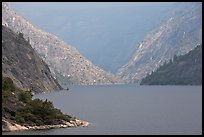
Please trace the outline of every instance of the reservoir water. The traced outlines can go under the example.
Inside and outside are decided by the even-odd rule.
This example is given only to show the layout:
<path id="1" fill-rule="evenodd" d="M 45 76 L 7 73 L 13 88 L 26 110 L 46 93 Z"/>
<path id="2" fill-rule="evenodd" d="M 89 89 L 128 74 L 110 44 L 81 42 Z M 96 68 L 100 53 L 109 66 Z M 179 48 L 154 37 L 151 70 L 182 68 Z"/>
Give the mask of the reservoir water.
<path id="1" fill-rule="evenodd" d="M 109 85 L 87 86 L 70 86 L 68 91 L 55 92 L 35 95 L 34 98 L 47 99 L 53 102 L 54 106 L 62 110 L 62 112 L 66 113 L 79 119 L 90 121 L 90 126 L 86 128 L 81 127 L 73 128 L 66 128 L 45 130 L 31 131 L 5 132 L 2 134 L 10 134 L 15 135 L 19 134 L 38 135 L 73 135 L 98 134 L 102 135 L 111 134 L 134 134 L 138 135 L 140 134 L 145 135 L 152 134 L 156 135 L 161 134 L 186 134 L 184 135 L 193 134 L 202 134 L 202 86 L 142 86 L 131 84 L 127 85 Z"/>

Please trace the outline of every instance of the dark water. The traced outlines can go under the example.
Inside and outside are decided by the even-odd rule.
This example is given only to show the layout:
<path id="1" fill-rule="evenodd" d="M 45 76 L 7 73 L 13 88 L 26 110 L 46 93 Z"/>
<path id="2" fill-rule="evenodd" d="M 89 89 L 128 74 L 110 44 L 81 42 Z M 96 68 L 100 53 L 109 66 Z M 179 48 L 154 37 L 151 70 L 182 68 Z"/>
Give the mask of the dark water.
<path id="1" fill-rule="evenodd" d="M 202 86 L 149 86 L 127 85 L 111 85 L 109 86 L 71 86 L 69 91 L 65 91 L 46 94 L 36 95 L 35 98 L 48 99 L 54 102 L 54 105 L 62 110 L 63 112 L 76 117 L 79 119 L 90 121 L 90 127 L 86 128 L 79 127 L 75 128 L 67 128 L 46 130 L 3 133 L 4 134 L 80 134 L 202 134 Z"/>

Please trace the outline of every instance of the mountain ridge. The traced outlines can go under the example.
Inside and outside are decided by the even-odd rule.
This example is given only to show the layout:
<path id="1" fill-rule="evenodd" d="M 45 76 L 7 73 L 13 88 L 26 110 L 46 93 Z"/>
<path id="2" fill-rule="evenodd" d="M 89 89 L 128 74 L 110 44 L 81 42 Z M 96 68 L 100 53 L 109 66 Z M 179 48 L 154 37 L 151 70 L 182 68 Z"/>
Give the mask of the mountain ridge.
<path id="1" fill-rule="evenodd" d="M 15 33 L 10 29 L 2 25 L 2 73 L 3 77 L 9 77 L 13 79 L 15 84 L 19 87 L 25 89 L 30 89 L 34 93 L 50 92 L 52 91 L 61 90 L 62 88 L 58 83 L 52 76 L 50 70 L 47 65 L 38 55 L 29 44 L 23 37 L 22 34 L 17 34 Z"/>
<path id="2" fill-rule="evenodd" d="M 53 35 L 43 31 L 37 28 L 31 24 L 24 18 L 17 13 L 12 9 L 10 7 L 8 3 L 2 3 L 2 24 L 9 27 L 10 28 L 16 32 L 20 32 L 24 34 L 24 38 L 28 40 L 33 48 L 35 49 L 40 56 L 48 65 L 51 71 L 55 78 L 59 76 L 55 73 L 57 73 L 61 76 L 63 76 L 70 80 L 72 84 L 105 84 L 118 83 L 122 83 L 122 81 L 118 78 L 113 75 L 113 74 L 106 72 L 93 64 L 83 56 L 74 48 L 62 41 L 57 37 Z"/>
<path id="3" fill-rule="evenodd" d="M 174 56 L 174 57 L 170 62 L 166 63 L 158 68 L 157 70 L 153 72 L 149 75 L 149 74 L 144 78 L 142 80 L 140 84 L 143 85 L 202 85 L 202 45 L 198 45 L 196 48 L 190 51 L 186 54 L 179 56 Z"/>
<path id="4" fill-rule="evenodd" d="M 143 78 L 150 72 L 155 70 L 166 61 L 170 60 L 174 55 L 181 55 L 185 54 L 191 50 L 195 48 L 195 46 L 202 43 L 202 12 L 201 14 L 202 8 L 201 3 L 180 3 L 176 5 L 183 7 L 181 9 L 179 8 L 174 12 L 172 13 L 170 17 L 165 20 L 148 34 L 145 38 L 139 45 L 138 49 L 134 53 L 128 63 L 127 63 L 117 71 L 117 75 L 131 83 L 139 82 Z"/>
<path id="5" fill-rule="evenodd" d="M 47 32 L 52 33 L 59 37 L 64 41 L 70 44 L 74 47 L 76 47 L 78 51 L 93 63 L 106 71 L 110 71 L 114 74 L 116 73 L 117 69 L 127 62 L 133 53 L 137 46 L 136 44 L 140 42 L 145 36 L 145 34 L 149 32 L 167 14 L 169 10 L 173 8 L 171 3 L 141 3 L 134 2 L 122 3 L 113 3 L 111 4 L 106 2 L 104 3 L 61 3 L 48 3 L 44 4 L 38 3 L 33 4 L 29 3 L 10 3 L 13 8 L 35 24 Z M 102 8 L 95 8 L 100 7 Z"/>

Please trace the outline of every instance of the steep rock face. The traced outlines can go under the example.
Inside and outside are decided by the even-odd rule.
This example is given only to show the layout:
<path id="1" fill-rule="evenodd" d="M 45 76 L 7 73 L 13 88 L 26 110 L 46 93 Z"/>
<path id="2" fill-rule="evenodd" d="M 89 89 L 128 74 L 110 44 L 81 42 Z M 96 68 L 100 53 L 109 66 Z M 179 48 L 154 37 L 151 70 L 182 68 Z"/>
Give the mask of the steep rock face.
<path id="1" fill-rule="evenodd" d="M 184 4 L 186 3 L 177 4 L 176 2 L 175 6 L 178 6 L 178 9 L 172 13 L 170 17 L 163 21 L 160 25 L 147 35 L 143 41 L 140 44 L 138 48 L 133 55 L 129 62 L 119 69 L 117 73 L 118 76 L 127 80 L 130 82 L 138 82 L 143 78 L 149 73 L 155 70 L 166 61 L 170 59 L 175 55 L 182 55 L 188 52 L 194 48 L 198 45 L 202 43 L 202 3 L 190 3 Z"/>
<path id="2" fill-rule="evenodd" d="M 137 43 L 143 39 L 146 33 L 148 33 L 151 29 L 154 26 L 161 21 L 162 17 L 164 17 L 169 9 L 173 10 L 171 9 L 171 3 L 152 3 L 154 4 L 146 3 L 134 3 L 102 3 L 88 4 L 89 6 L 86 4 L 66 3 L 41 3 L 37 4 L 27 3 L 11 3 L 11 6 L 29 20 L 43 29 L 58 36 L 66 42 L 77 48 L 77 50 L 95 64 L 100 67 L 107 71 L 114 73 L 123 65 L 127 62 L 133 53 L 136 48 L 134 43 Z M 53 11 L 55 11 L 53 15 Z"/>
<path id="3" fill-rule="evenodd" d="M 11 77 L 14 81 L 17 86 L 21 88 L 28 89 L 32 89 L 33 93 L 48 92 L 55 90 L 59 90 L 62 89 L 58 82 L 53 78 L 49 69 L 45 62 L 42 60 L 30 45 L 23 37 L 22 34 L 17 34 L 13 32 L 13 31 L 6 27 L 2 26 L 2 73 L 3 77 Z"/>
<path id="4" fill-rule="evenodd" d="M 146 85 L 144 84 L 151 85 L 196 85 L 202 85 L 202 45 L 200 45 L 188 53 L 184 55 L 180 56 L 175 56 L 173 60 L 168 63 L 161 66 L 154 72 L 150 75 L 149 75 L 142 79 L 141 83 L 139 84 Z"/>
<path id="5" fill-rule="evenodd" d="M 93 64 L 84 57 L 74 48 L 64 42 L 55 36 L 51 34 L 45 32 L 37 28 L 30 23 L 24 18 L 17 13 L 12 9 L 10 7 L 7 3 L 2 3 L 2 24 L 7 26 L 16 32 L 21 32 L 24 34 L 24 38 L 28 40 L 31 45 L 48 65 L 51 70 L 52 73 L 55 77 L 62 76 L 66 77 L 71 83 L 76 84 L 83 84 L 106 83 L 117 83 L 122 81 L 120 80 L 110 73 L 104 71 L 98 67 Z"/>

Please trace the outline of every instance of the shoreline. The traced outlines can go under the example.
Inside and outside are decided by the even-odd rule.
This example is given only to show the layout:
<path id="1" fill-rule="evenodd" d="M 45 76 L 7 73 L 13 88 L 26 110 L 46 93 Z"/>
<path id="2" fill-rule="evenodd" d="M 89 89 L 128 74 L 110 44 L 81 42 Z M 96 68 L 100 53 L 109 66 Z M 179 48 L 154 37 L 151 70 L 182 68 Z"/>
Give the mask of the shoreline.
<path id="1" fill-rule="evenodd" d="M 62 128 L 68 128 L 81 126 L 83 127 L 87 127 L 89 126 L 89 122 L 81 120 L 76 119 L 74 120 L 68 121 L 70 122 L 65 121 L 64 120 L 62 124 L 53 125 L 49 125 L 33 126 L 26 126 L 15 123 L 11 123 L 7 121 L 2 119 L 2 132 L 7 132 L 18 131 L 33 130 L 42 130 L 47 129 Z"/>

